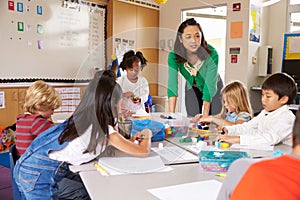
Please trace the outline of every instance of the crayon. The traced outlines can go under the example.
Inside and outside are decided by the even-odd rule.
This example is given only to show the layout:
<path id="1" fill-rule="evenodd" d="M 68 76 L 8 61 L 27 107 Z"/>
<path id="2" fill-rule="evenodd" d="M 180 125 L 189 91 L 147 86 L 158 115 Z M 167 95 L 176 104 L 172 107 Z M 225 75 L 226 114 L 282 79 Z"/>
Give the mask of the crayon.
<path id="1" fill-rule="evenodd" d="M 226 177 L 228 175 L 225 173 L 217 173 L 214 175 L 221 177 Z"/>
<path id="2" fill-rule="evenodd" d="M 101 174 L 106 176 L 109 175 L 109 172 L 97 163 L 94 163 L 94 165 L 98 171 L 99 170 L 101 173 Z"/>

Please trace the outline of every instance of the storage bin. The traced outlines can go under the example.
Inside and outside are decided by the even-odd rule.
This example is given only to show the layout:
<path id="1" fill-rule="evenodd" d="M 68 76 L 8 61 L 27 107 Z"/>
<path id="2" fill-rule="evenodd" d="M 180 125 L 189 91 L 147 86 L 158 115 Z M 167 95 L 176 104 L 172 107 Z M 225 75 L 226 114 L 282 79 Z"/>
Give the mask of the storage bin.
<path id="1" fill-rule="evenodd" d="M 0 152 L 0 165 L 5 166 L 3 167 L 8 167 L 9 168 L 10 167 L 9 160 L 9 152 L 7 151 L 5 152 Z"/>
<path id="2" fill-rule="evenodd" d="M 199 162 L 204 171 L 226 172 L 227 171 L 232 162 L 238 159 L 243 158 L 250 158 L 250 157 L 247 152 L 237 151 L 228 151 L 208 150 L 204 150 L 199 152 Z"/>
<path id="3" fill-rule="evenodd" d="M 164 124 L 161 123 L 153 120 L 145 119 L 143 120 L 134 120 L 132 123 L 132 128 L 131 135 L 135 135 L 136 132 L 139 132 L 146 128 L 150 129 L 152 132 L 152 136 L 151 140 L 154 141 L 160 141 L 164 140 L 165 137 L 164 132 Z"/>

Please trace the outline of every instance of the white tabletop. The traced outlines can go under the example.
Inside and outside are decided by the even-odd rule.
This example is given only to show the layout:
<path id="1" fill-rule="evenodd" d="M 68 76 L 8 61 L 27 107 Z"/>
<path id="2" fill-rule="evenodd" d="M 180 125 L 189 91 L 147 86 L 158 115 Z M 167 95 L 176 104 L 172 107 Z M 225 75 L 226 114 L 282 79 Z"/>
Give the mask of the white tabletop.
<path id="1" fill-rule="evenodd" d="M 214 179 L 222 182 L 224 178 L 216 176 L 214 173 L 203 172 L 198 163 L 194 164 L 171 165 L 174 170 L 167 172 L 160 172 L 144 174 L 131 174 L 125 175 L 107 176 L 103 176 L 96 170 L 80 172 L 80 175 L 85 185 L 90 196 L 92 200 L 102 199 L 117 200 L 122 199 L 127 200 L 158 199 L 146 190 L 148 189 L 169 186 L 193 182 L 197 181 L 201 181 Z"/>

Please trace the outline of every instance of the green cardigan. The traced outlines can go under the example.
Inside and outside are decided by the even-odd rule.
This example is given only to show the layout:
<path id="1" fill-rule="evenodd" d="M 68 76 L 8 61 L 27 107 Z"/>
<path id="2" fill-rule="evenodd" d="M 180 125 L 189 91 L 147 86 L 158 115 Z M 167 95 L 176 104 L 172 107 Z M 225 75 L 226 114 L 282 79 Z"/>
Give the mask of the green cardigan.
<path id="1" fill-rule="evenodd" d="M 184 63 L 176 63 L 176 56 L 173 50 L 169 53 L 168 58 L 168 97 L 178 96 L 178 70 L 187 81 L 188 89 L 191 89 L 194 82 L 194 80 L 199 89 L 203 94 L 203 101 L 211 102 L 213 97 L 217 91 L 218 69 L 218 54 L 216 50 L 212 46 L 208 45 L 209 49 L 212 51 L 209 57 L 208 56 L 200 69 L 195 76 L 191 76 L 189 72 L 184 68 Z"/>

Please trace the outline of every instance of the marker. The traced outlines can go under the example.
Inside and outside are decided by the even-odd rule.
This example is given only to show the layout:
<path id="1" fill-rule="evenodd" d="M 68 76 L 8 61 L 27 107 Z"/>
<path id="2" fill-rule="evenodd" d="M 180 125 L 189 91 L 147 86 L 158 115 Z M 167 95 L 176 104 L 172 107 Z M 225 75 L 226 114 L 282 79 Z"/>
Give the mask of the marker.
<path id="1" fill-rule="evenodd" d="M 94 165 L 98 171 L 100 171 L 102 175 L 108 176 L 109 174 L 109 172 L 97 163 L 94 163 Z"/>
<path id="2" fill-rule="evenodd" d="M 228 175 L 225 173 L 217 173 L 214 175 L 221 177 L 226 177 Z"/>
<path id="3" fill-rule="evenodd" d="M 201 132 L 208 132 L 206 133 L 210 132 L 210 130 L 206 130 L 195 128 L 191 128 L 189 129 L 194 131 Z"/>

